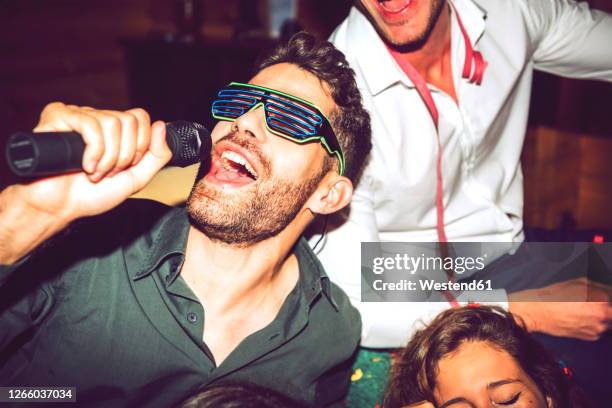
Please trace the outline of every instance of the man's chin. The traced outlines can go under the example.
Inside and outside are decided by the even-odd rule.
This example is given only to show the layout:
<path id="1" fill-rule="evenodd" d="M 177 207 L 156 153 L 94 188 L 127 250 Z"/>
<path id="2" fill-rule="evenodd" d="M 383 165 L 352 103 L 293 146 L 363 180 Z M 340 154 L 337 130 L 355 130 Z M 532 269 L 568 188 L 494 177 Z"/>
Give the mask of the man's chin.
<path id="1" fill-rule="evenodd" d="M 420 49 L 424 45 L 426 38 L 425 33 L 418 33 L 414 34 L 406 33 L 384 32 L 382 36 L 387 44 L 394 49 L 403 52 L 408 52 Z"/>
<path id="2" fill-rule="evenodd" d="M 254 180 L 238 180 L 232 175 L 225 177 L 210 171 L 196 182 L 187 202 L 187 209 L 192 225 L 212 240 L 234 246 L 246 247 L 268 239 L 281 233 L 296 217 L 308 199 L 314 192 L 324 174 L 320 173 L 298 185 L 290 181 L 265 178 Z"/>
<path id="3" fill-rule="evenodd" d="M 397 19 L 386 19 L 381 15 L 375 11 L 378 15 L 376 19 L 361 3 L 358 7 L 374 27 L 379 35 L 385 42 L 389 46 L 401 52 L 411 52 L 421 49 L 427 41 L 445 3 L 444 0 L 440 0 L 432 4 L 433 8 L 430 12 L 430 17 L 417 19 L 413 16 L 411 19 L 404 15 L 399 15 Z M 415 9 L 412 13 L 416 13 Z"/>
<path id="4" fill-rule="evenodd" d="M 247 247 L 268 237 L 270 235 L 262 234 L 254 227 L 257 220 L 253 220 L 252 207 L 257 207 L 256 201 L 253 197 L 253 190 L 249 185 L 241 186 L 230 186 L 202 179 L 197 183 L 188 200 L 186 206 L 191 225 L 208 237 L 211 241 L 239 248 Z"/>
<path id="5" fill-rule="evenodd" d="M 216 243 L 237 248 L 246 248 L 258 243 L 278 234 L 286 225 L 280 225 L 275 228 L 271 229 L 257 228 L 258 221 L 249 217 L 244 218 L 240 217 L 248 211 L 244 209 L 229 208 L 218 203 L 213 206 L 209 204 L 208 208 L 201 207 L 194 203 L 188 203 L 187 211 L 191 225 L 201 232 L 210 240 Z"/>

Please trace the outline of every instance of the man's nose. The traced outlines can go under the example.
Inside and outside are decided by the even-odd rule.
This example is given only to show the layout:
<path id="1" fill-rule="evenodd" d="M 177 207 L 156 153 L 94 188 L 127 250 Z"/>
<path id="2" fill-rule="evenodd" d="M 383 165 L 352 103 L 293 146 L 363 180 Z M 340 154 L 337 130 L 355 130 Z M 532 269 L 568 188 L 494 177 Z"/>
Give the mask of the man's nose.
<path id="1" fill-rule="evenodd" d="M 255 138 L 261 143 L 265 142 L 266 136 L 265 116 L 263 107 L 260 106 L 250 111 L 235 119 L 232 125 L 232 130 L 250 138 Z"/>

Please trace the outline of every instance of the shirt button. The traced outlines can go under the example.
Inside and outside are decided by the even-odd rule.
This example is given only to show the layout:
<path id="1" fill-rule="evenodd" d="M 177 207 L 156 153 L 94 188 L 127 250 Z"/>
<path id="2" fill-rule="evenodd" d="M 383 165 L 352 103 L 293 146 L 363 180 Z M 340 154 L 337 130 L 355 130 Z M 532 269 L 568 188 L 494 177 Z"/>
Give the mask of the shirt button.
<path id="1" fill-rule="evenodd" d="M 187 314 L 187 320 L 191 323 L 196 323 L 198 319 L 197 314 L 192 312 L 191 312 Z"/>

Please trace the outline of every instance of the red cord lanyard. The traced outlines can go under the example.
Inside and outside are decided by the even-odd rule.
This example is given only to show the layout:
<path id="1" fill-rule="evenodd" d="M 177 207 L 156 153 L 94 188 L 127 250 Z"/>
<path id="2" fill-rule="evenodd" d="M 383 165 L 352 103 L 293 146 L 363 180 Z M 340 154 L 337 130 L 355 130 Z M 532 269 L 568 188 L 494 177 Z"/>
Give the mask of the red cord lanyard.
<path id="1" fill-rule="evenodd" d="M 411 81 L 428 109 L 436 129 L 437 156 L 436 165 L 436 228 L 442 254 L 444 257 L 448 254 L 447 239 L 444 223 L 443 185 L 442 170 L 442 150 L 438 126 L 439 122 L 439 114 L 432 95 L 425 80 L 403 56 L 401 53 L 387 46 L 390 53 L 403 71 Z M 487 64 L 480 52 L 474 50 L 466 30 L 452 2 L 449 0 L 450 6 L 456 17 L 463 36 L 466 50 L 464 65 L 462 75 L 463 79 L 468 79 L 471 84 L 481 85 L 485 69 Z M 459 306 L 458 302 L 451 293 L 444 291 L 444 295 L 453 307 Z M 449 281 L 454 281 L 454 277 L 452 271 L 449 272 Z M 472 61 L 474 64 L 474 69 L 472 74 Z"/>

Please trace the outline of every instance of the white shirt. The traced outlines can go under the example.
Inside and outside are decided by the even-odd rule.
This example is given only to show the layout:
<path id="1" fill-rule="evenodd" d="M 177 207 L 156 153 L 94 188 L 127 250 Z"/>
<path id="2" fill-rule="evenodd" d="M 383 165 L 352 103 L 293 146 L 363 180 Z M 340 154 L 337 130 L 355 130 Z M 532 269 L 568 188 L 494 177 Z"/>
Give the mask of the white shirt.
<path id="1" fill-rule="evenodd" d="M 571 77 L 612 80 L 612 17 L 602 12 L 590 10 L 586 4 L 565 0 L 455 0 L 455 5 L 475 49 L 481 51 L 488 64 L 481 87 L 460 78 L 465 56 L 465 45 L 456 18 L 452 17 L 451 42 L 453 75 L 459 107 L 450 96 L 429 85 L 440 115 L 439 130 L 442 147 L 442 172 L 444 184 L 445 229 L 450 241 L 522 241 L 523 185 L 520 158 L 527 122 L 533 69 Z M 437 147 L 432 119 L 414 86 L 396 63 L 370 23 L 357 9 L 353 8 L 348 16 L 332 35 L 331 40 L 344 53 L 355 72 L 365 105 L 372 118 L 373 150 L 369 163 L 355 192 L 349 217 L 340 228 L 330 231 L 319 255 L 331 279 L 345 290 L 362 315 L 363 325 L 362 345 L 370 347 L 397 347 L 405 344 L 418 323 L 429 319 L 448 306 L 444 303 L 361 303 L 360 245 L 362 241 L 405 241 L 428 242 L 437 240 L 435 195 Z"/>

